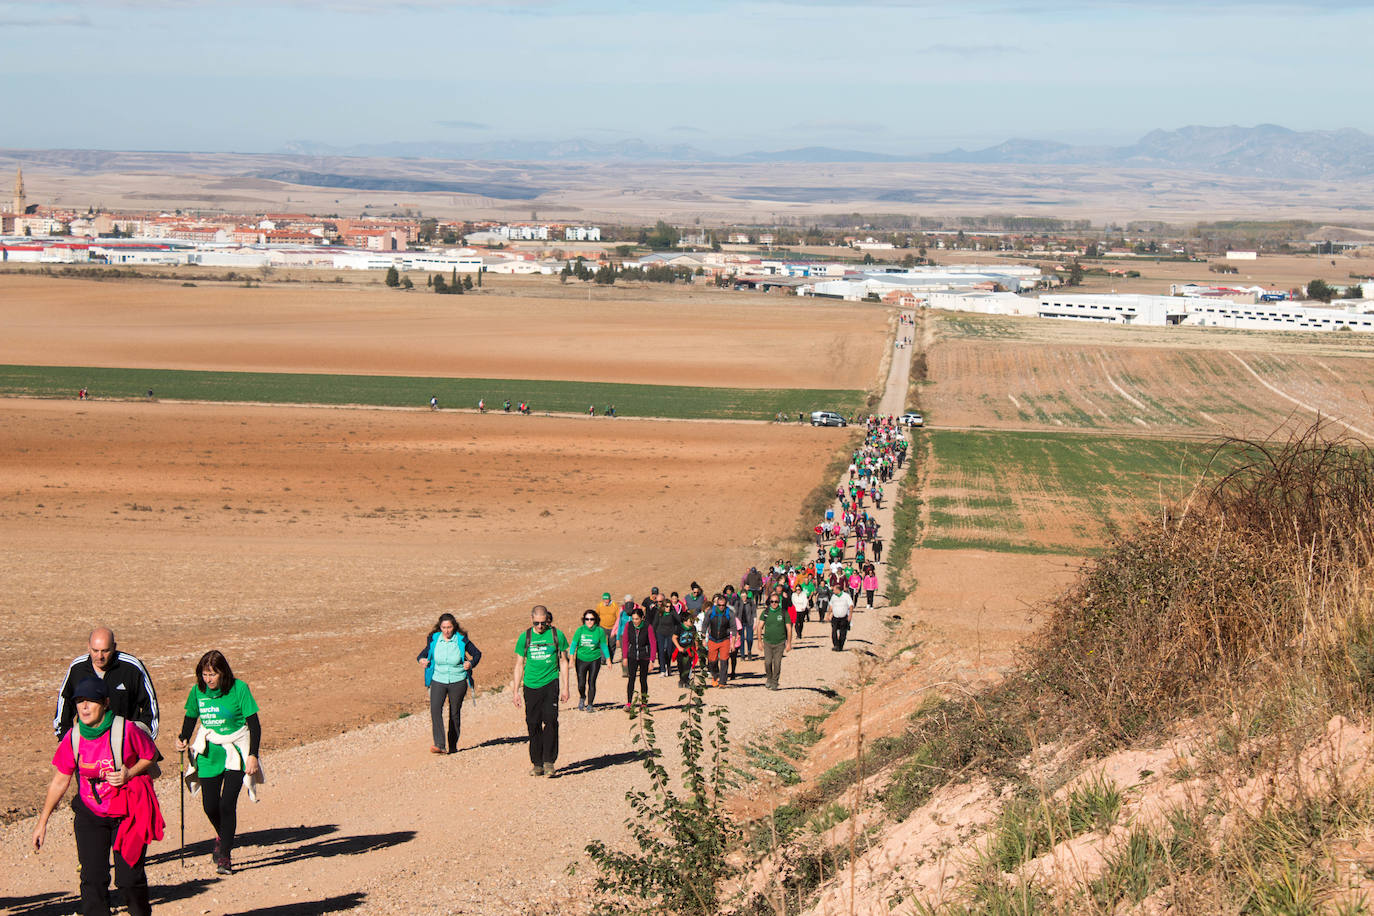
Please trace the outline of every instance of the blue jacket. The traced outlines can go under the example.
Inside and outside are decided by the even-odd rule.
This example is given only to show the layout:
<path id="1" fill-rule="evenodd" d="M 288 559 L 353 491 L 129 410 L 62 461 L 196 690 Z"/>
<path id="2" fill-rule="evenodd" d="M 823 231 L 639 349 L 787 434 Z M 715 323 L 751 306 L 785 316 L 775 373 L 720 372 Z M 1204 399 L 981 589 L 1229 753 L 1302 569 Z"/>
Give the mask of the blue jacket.
<path id="1" fill-rule="evenodd" d="M 454 638 L 460 641 L 460 663 L 465 660 L 471 660 L 471 667 L 468 671 L 468 680 L 470 687 L 475 687 L 475 683 L 472 677 L 472 673 L 480 662 L 481 652 L 470 640 L 466 640 L 461 633 L 455 633 Z M 441 632 L 434 632 L 430 637 L 421 653 L 417 656 L 417 660 L 428 660 L 424 673 L 424 683 L 426 688 L 430 687 L 434 668 L 433 650 L 438 640 L 443 637 Z"/>

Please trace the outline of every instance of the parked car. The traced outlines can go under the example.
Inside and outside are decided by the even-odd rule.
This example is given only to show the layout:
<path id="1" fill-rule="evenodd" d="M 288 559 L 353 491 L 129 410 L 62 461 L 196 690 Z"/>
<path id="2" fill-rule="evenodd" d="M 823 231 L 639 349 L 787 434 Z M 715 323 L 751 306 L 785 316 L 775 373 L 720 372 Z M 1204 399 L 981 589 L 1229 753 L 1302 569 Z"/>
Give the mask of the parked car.
<path id="1" fill-rule="evenodd" d="M 915 412 L 906 412 L 899 417 L 899 424 L 909 427 L 924 427 L 924 420 L 922 414 Z"/>
<path id="2" fill-rule="evenodd" d="M 848 425 L 844 417 L 837 413 L 829 411 L 814 411 L 811 415 L 811 426 L 820 426 L 845 427 Z"/>

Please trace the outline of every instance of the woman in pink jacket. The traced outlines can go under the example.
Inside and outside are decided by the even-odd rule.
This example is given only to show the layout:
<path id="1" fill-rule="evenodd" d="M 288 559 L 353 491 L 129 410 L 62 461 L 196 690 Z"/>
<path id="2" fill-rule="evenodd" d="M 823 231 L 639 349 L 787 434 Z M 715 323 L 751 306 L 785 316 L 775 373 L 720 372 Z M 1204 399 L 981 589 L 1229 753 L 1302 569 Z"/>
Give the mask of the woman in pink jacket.
<path id="1" fill-rule="evenodd" d="M 874 608 L 874 596 L 878 584 L 874 565 L 870 563 L 865 565 L 862 580 L 862 585 L 866 595 L 867 605 L 868 610 Z"/>
<path id="2" fill-rule="evenodd" d="M 852 600 L 857 604 L 861 587 L 863 582 L 863 578 L 858 570 L 856 569 L 851 571 L 846 581 L 846 587 L 850 594 Z"/>

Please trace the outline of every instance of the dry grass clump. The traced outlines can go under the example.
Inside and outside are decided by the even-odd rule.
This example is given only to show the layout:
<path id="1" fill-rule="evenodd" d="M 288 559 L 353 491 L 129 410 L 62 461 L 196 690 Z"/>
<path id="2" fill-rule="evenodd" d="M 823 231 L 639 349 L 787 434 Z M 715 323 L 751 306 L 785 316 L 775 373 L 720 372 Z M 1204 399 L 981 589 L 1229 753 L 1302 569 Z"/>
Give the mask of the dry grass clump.
<path id="1" fill-rule="evenodd" d="M 1319 424 L 1278 445 L 1231 439 L 1218 446 L 1212 465 L 1225 471 L 1199 488 L 1191 505 L 1176 519 L 1167 517 L 1147 524 L 1087 566 L 1079 583 L 1056 601 L 1026 660 L 1025 686 L 1109 747 L 1207 710 L 1256 685 L 1272 686 L 1298 672 L 1321 673 L 1324 694 L 1341 694 L 1343 713 L 1366 697 L 1367 675 L 1374 671 L 1374 628 L 1361 597 L 1371 557 L 1371 527 L 1374 523 L 1374 454 L 1362 442 L 1326 438 Z"/>
<path id="2" fill-rule="evenodd" d="M 1176 777 L 1190 780 L 1189 800 L 1158 824 L 1119 824 L 1099 869 L 1074 886 L 1044 885 L 1026 865 L 1072 831 L 1045 813 L 1055 810 L 1046 796 L 1010 802 L 950 902 L 927 913 L 1062 913 L 1301 914 L 1369 912 L 1374 860 L 1370 853 L 1348 854 L 1374 833 L 1374 777 L 1358 749 L 1353 762 L 1320 752 L 1343 742 L 1347 719 L 1368 724 L 1374 707 L 1374 548 L 1374 453 L 1361 442 L 1326 436 L 1319 424 L 1279 444 L 1232 440 L 1220 443 L 1212 464 L 1218 474 L 1200 485 L 1184 511 L 1146 524 L 1087 566 L 1078 584 L 1057 600 L 1018 672 L 970 707 L 1001 718 L 1000 731 L 1022 727 L 1041 737 L 1085 738 L 1084 747 L 1105 751 L 1148 738 L 1172 736 L 1184 722 L 1199 733 L 1201 771 Z"/>

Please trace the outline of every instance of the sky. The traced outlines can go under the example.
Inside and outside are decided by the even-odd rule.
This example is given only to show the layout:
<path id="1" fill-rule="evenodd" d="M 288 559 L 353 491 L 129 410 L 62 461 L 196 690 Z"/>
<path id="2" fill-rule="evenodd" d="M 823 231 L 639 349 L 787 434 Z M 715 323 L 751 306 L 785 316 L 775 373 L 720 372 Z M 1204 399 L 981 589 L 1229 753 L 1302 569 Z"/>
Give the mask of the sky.
<path id="1" fill-rule="evenodd" d="M 923 153 L 991 145 L 1012 137 L 1095 144 L 1127 144 L 1156 127 L 1273 123 L 1299 130 L 1355 128 L 1374 134 L 1373 0 L 1308 0 L 1301 2 L 1062 0 L 768 0 L 627 1 L 358 0 L 0 0 L 0 70 L 5 98 L 0 147 L 273 152 L 299 142 L 341 147 L 396 141 L 450 143 L 584 139 L 605 144 L 632 138 L 654 144 L 684 144 L 723 154 L 819 145 L 891 153 Z"/>

